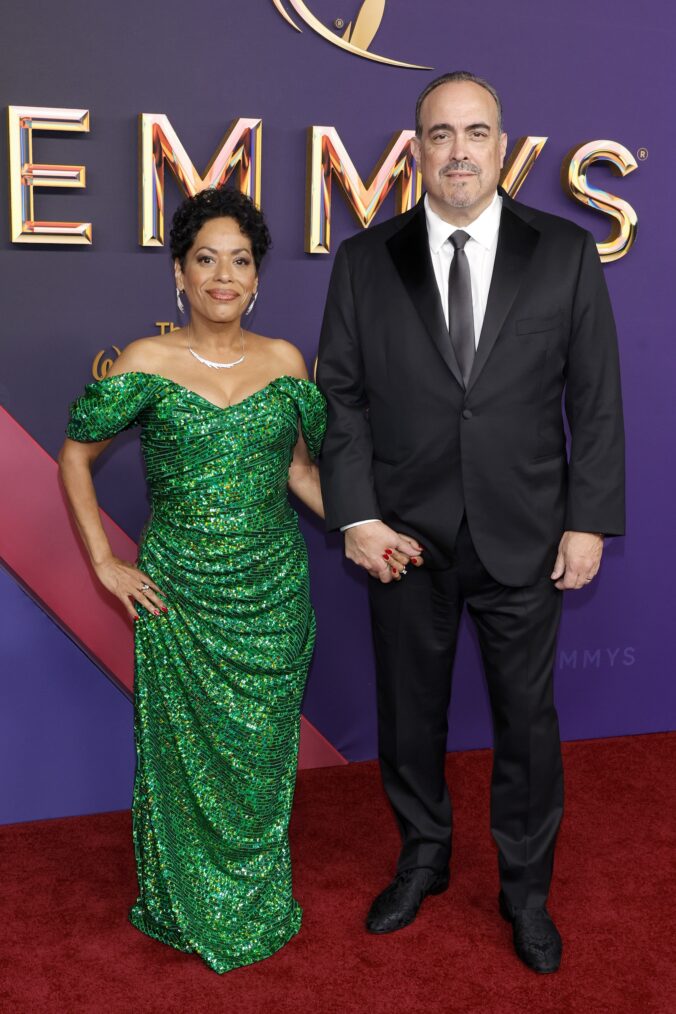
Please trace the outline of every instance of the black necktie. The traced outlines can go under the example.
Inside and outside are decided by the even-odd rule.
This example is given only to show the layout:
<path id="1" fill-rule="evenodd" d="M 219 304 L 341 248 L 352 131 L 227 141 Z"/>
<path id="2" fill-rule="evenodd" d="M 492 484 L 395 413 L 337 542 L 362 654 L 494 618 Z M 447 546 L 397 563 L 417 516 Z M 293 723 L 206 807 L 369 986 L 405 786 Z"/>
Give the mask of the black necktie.
<path id="1" fill-rule="evenodd" d="M 457 229 L 449 238 L 454 248 L 454 255 L 450 267 L 448 287 L 449 307 L 449 329 L 451 340 L 459 364 L 465 387 L 470 375 L 475 353 L 475 340 L 471 282 L 469 265 L 464 248 L 470 236 L 465 232 Z"/>

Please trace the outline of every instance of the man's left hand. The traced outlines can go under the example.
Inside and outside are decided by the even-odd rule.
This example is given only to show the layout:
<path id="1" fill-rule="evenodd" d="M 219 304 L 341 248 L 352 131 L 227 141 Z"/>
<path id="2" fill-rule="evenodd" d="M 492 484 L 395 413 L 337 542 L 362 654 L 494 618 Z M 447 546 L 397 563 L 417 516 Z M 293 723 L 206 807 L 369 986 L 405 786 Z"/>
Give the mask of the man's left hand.
<path id="1" fill-rule="evenodd" d="M 576 590 L 584 587 L 591 582 L 599 570 L 604 540 L 602 534 L 585 532 L 565 531 L 561 539 L 555 564 L 551 577 L 555 582 L 555 588 L 562 590 Z"/>

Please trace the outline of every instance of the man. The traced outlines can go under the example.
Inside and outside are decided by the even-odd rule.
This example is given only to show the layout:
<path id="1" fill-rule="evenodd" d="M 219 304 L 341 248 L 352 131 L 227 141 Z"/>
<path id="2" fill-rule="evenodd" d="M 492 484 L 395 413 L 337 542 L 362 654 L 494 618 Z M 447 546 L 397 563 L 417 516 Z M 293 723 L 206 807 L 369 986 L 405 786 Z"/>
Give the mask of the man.
<path id="1" fill-rule="evenodd" d="M 345 529 L 345 555 L 372 575 L 369 591 L 377 670 L 380 763 L 384 782 L 403 842 L 394 881 L 375 899 L 366 922 L 371 933 L 389 933 L 413 921 L 424 898 L 448 888 L 452 814 L 444 772 L 451 673 L 460 613 L 465 603 L 477 630 L 489 692 L 495 734 L 490 826 L 498 849 L 501 915 L 512 923 L 516 953 L 533 970 L 552 973 L 559 967 L 562 942 L 546 907 L 562 804 L 562 773 L 557 715 L 553 703 L 553 667 L 563 591 L 582 588 L 593 580 L 600 564 L 604 535 L 623 534 L 623 427 L 615 325 L 593 236 L 570 222 L 518 204 L 497 188 L 507 144 L 498 96 L 490 84 L 464 71 L 433 80 L 418 98 L 414 152 L 427 194 L 414 210 L 349 239 L 338 249 L 330 285 L 319 351 L 318 383 L 328 399 L 329 421 L 320 466 L 328 527 Z M 561 404 L 563 393 L 571 438 L 569 463 Z"/>

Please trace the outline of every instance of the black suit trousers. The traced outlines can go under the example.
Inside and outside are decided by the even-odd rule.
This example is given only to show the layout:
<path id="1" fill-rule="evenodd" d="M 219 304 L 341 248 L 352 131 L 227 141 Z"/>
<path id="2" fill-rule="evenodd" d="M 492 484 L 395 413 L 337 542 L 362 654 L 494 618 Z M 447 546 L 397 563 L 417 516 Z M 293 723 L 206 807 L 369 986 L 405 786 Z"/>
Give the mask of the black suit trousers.
<path id="1" fill-rule="evenodd" d="M 491 828 L 498 850 L 500 881 L 508 900 L 513 907 L 535 907 L 545 904 L 552 875 L 554 847 L 563 807 L 563 782 L 558 720 L 553 700 L 553 672 L 562 596 L 546 573 L 536 584 L 514 588 L 497 583 L 486 570 L 475 551 L 467 521 L 463 520 L 457 539 L 452 567 L 442 570 L 410 567 L 400 582 L 385 585 L 371 579 L 369 591 L 376 658 L 380 764 L 384 784 L 403 838 L 398 870 L 416 867 L 447 868 L 451 856 L 452 808 L 444 773 L 452 670 L 460 617 L 465 604 L 477 631 L 491 704 L 494 736 L 494 759 L 491 790 Z"/>

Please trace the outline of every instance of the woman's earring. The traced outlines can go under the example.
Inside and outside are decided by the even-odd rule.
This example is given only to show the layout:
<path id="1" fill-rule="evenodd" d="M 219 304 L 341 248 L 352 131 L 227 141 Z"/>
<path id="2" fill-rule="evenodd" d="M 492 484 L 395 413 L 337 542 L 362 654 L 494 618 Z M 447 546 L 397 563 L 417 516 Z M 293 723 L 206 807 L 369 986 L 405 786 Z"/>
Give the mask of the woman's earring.
<path id="1" fill-rule="evenodd" d="M 258 296 L 258 288 L 253 294 L 252 298 L 245 312 L 245 316 L 248 316 L 252 311 L 257 300 Z"/>
<path id="2" fill-rule="evenodd" d="M 184 290 L 179 290 L 178 286 L 176 286 L 176 301 L 178 309 L 180 313 L 185 313 L 185 308 L 183 302 L 181 298 L 182 292 Z"/>

